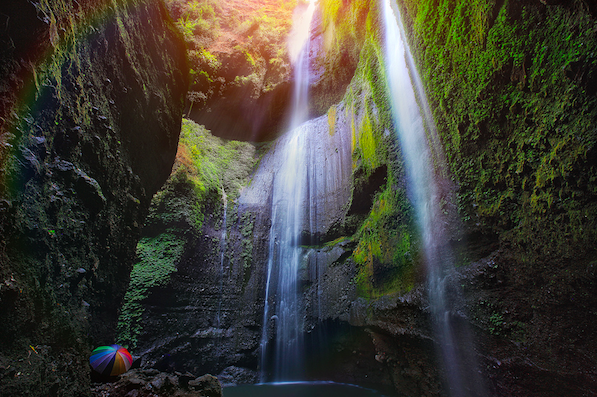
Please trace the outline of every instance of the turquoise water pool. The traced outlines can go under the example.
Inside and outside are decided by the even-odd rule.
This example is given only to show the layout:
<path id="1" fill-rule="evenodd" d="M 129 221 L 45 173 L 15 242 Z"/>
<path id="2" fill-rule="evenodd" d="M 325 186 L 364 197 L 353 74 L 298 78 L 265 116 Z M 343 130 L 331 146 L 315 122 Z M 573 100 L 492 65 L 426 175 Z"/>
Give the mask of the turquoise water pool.
<path id="1" fill-rule="evenodd" d="M 294 382 L 290 383 L 275 383 L 229 387 L 223 389 L 223 396 L 226 397 L 384 397 L 384 395 L 374 390 L 362 388 L 358 386 L 331 382 Z"/>

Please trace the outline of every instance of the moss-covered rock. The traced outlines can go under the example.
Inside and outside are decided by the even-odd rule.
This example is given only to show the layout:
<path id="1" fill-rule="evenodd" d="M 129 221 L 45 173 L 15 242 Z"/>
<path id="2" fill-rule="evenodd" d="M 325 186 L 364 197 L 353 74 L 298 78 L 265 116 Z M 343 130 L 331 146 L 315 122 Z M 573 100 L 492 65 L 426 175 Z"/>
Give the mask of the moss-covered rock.
<path id="1" fill-rule="evenodd" d="M 328 26 L 338 26 L 334 43 L 338 46 L 353 44 L 352 50 L 358 50 L 358 64 L 351 82 L 347 89 L 341 106 L 330 108 L 330 114 L 336 114 L 336 121 L 329 116 L 334 129 L 339 116 L 347 117 L 352 131 L 352 159 L 353 165 L 352 184 L 353 188 L 351 201 L 348 212 L 355 225 L 349 231 L 355 245 L 353 258 L 359 269 L 355 280 L 360 294 L 371 297 L 391 292 L 406 291 L 412 288 L 418 264 L 417 236 L 411 206 L 406 196 L 406 188 L 403 162 L 392 118 L 385 76 L 382 43 L 381 23 L 378 6 L 375 2 L 355 2 L 339 6 L 323 1 L 324 20 Z M 339 108 L 344 109 L 345 115 L 337 115 Z"/>
<path id="2" fill-rule="evenodd" d="M 403 1 L 399 2 L 413 52 L 422 76 L 451 170 L 458 185 L 459 207 L 468 234 L 467 259 L 475 261 L 499 247 L 499 251 L 473 265 L 470 272 L 481 272 L 463 283 L 473 321 L 487 351 L 489 374 L 499 395 L 515 390 L 517 395 L 549 395 L 553 389 L 562 395 L 579 395 L 594 387 L 595 370 L 585 370 L 597 362 L 593 341 L 572 336 L 595 332 L 591 306 L 596 302 L 594 270 L 596 231 L 596 132 L 595 82 L 597 42 L 595 12 L 582 1 L 556 2 L 512 1 Z M 503 365 L 506 356 L 510 363 Z"/>
<path id="3" fill-rule="evenodd" d="M 520 252 L 530 263 L 555 257 L 567 258 L 591 251 L 595 236 L 595 143 L 597 136 L 593 128 L 597 115 L 595 111 L 595 49 L 597 41 L 594 30 L 595 19 L 583 9 L 583 2 L 573 2 L 567 7 L 512 1 L 501 2 L 481 1 L 472 6 L 456 1 L 410 3 L 405 0 L 404 5 L 413 50 L 416 54 L 451 168 L 460 184 L 460 203 L 464 217 L 498 233 L 504 238 L 520 247 Z"/>

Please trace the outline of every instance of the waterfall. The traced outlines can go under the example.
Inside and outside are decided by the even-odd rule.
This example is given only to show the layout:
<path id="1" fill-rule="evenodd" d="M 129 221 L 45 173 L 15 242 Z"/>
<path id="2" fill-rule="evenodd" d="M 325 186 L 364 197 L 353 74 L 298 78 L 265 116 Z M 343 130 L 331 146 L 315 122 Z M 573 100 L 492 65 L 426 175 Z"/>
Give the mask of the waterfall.
<path id="1" fill-rule="evenodd" d="M 298 286 L 298 274 L 302 253 L 300 238 L 305 200 L 305 189 L 306 165 L 304 161 L 304 138 L 305 127 L 292 130 L 283 150 L 285 161 L 274 177 L 273 192 L 273 204 L 271 222 L 264 322 L 273 321 L 275 333 L 275 353 L 272 364 L 274 380 L 288 380 L 292 375 L 297 376 L 302 365 L 301 358 L 303 327 Z M 267 357 L 267 335 L 264 327 L 263 358 Z M 275 307 L 269 308 L 269 297 L 274 292 Z"/>
<path id="2" fill-rule="evenodd" d="M 455 324 L 449 311 L 445 287 L 446 281 L 446 271 L 454 265 L 453 255 L 448 246 L 448 238 L 444 230 L 444 221 L 439 204 L 438 170 L 433 167 L 434 159 L 440 159 L 434 125 L 425 97 L 424 92 L 405 39 L 397 6 L 388 0 L 383 0 L 383 14 L 386 36 L 385 51 L 386 73 L 392 104 L 392 111 L 400 142 L 406 167 L 410 197 L 415 208 L 418 224 L 422 237 L 424 260 L 427 272 L 429 299 L 434 327 L 449 391 L 451 396 L 482 396 L 486 394 L 475 362 L 472 344 L 467 331 L 461 324 Z M 419 108 L 423 109 L 423 118 Z"/>
<path id="3" fill-rule="evenodd" d="M 307 181 L 308 166 L 306 138 L 309 129 L 308 124 L 304 124 L 308 115 L 309 62 L 309 45 L 310 27 L 315 8 L 315 2 L 311 0 L 308 7 L 304 12 L 297 14 L 288 42 L 290 57 L 294 67 L 294 86 L 290 122 L 290 131 L 278 141 L 276 147 L 282 160 L 273 177 L 272 210 L 267 269 L 266 288 L 261 345 L 261 356 L 262 382 L 266 380 L 266 368 L 271 367 L 274 381 L 300 378 L 302 373 L 303 327 L 303 312 L 298 277 L 303 255 L 301 240 L 308 196 Z M 275 345 L 271 347 L 270 336 L 270 328 L 275 335 Z"/>
<path id="4" fill-rule="evenodd" d="M 217 338 L 215 344 L 218 350 L 222 348 L 222 306 L 224 298 L 223 289 L 224 291 L 224 266 L 226 246 L 227 228 L 227 206 L 228 208 L 227 196 L 222 185 L 223 216 L 222 223 L 222 230 L 220 238 L 220 264 L 218 274 L 218 303 L 215 320 L 215 326 L 217 334 Z M 217 354 L 217 365 L 220 366 L 221 355 Z"/>
<path id="5" fill-rule="evenodd" d="M 223 298 L 224 267 L 227 227 L 226 229 L 227 219 L 227 195 L 222 187 L 223 212 L 223 218 L 222 231 L 220 241 L 220 257 L 219 280 L 219 297 L 218 308 L 216 314 L 216 326 L 219 330 L 221 327 L 221 310 Z"/>
<path id="6" fill-rule="evenodd" d="M 290 59 L 294 67 L 294 82 L 291 112 L 290 129 L 296 128 L 307 119 L 308 115 L 309 64 L 310 37 L 311 23 L 315 9 L 315 0 L 310 0 L 308 7 L 304 12 L 299 12 L 295 17 L 293 23 L 293 27 L 289 35 L 288 44 L 287 42 Z"/>

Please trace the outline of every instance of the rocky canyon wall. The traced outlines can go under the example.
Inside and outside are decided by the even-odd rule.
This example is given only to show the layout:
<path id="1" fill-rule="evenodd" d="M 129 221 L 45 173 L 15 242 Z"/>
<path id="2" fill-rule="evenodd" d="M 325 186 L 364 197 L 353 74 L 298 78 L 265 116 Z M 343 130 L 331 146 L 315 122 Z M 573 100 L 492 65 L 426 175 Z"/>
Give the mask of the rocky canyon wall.
<path id="1" fill-rule="evenodd" d="M 448 220 L 448 241 L 455 254 L 455 267 L 445 277 L 449 314 L 459 333 L 470 329 L 489 395 L 552 396 L 595 395 L 595 331 L 594 172 L 595 142 L 594 81 L 595 13 L 586 2 L 491 1 L 474 3 L 455 1 L 399 1 L 408 40 L 423 81 L 449 167 L 439 188 L 441 208 Z M 312 113 L 324 117 L 311 122 L 315 134 L 350 138 L 349 151 L 327 153 L 329 160 L 339 156 L 350 161 L 350 174 L 336 195 L 316 199 L 315 207 L 326 208 L 320 228 L 303 232 L 304 255 L 300 281 L 304 298 L 308 379 L 330 379 L 372 386 L 401 396 L 446 396 L 443 368 L 439 367 L 418 236 L 400 149 L 396 139 L 384 73 L 383 38 L 377 2 L 341 2 L 322 0 L 312 44 Z M 147 367 L 218 373 L 224 383 L 251 383 L 257 381 L 271 214 L 271 174 L 252 174 L 257 167 L 244 164 L 240 185 L 251 185 L 258 194 L 250 200 L 244 194 L 223 196 L 232 190 L 212 185 L 211 194 L 200 193 L 202 205 L 185 207 L 188 215 L 179 234 L 185 245 L 170 265 L 170 278 L 150 288 L 140 301 L 144 310 L 139 323 L 138 346 Z M 276 149 L 276 143 L 255 146 L 248 156 L 266 167 Z M 170 198 L 183 191 L 196 204 L 197 194 L 172 185 Z M 174 223 L 155 231 L 149 223 L 148 238 L 167 231 Z M 192 208 L 199 208 L 201 222 L 197 223 Z M 327 88 L 342 85 L 342 95 Z"/>
<path id="2" fill-rule="evenodd" d="M 188 75 L 185 46 L 161 1 L 8 1 L 0 6 L 3 29 L 1 35 L 1 136 L 0 259 L 1 263 L 0 312 L 0 395 L 24 395 L 81 396 L 90 394 L 90 372 L 88 358 L 93 346 L 114 343 L 117 315 L 128 283 L 136 246 L 152 195 L 159 189 L 170 173 L 176 152 Z"/>

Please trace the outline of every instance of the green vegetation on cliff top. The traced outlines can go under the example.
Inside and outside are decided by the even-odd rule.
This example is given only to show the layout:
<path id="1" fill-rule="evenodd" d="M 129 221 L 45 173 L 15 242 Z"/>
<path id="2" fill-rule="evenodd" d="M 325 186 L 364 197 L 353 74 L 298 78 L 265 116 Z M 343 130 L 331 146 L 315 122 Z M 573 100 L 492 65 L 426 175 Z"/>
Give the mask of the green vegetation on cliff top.
<path id="1" fill-rule="evenodd" d="M 151 228 L 155 226 L 163 230 L 172 227 L 182 228 L 191 227 L 200 234 L 207 209 L 219 211 L 224 197 L 228 200 L 234 200 L 238 195 L 240 188 L 247 183 L 247 177 L 255 163 L 254 148 L 250 143 L 224 140 L 210 134 L 208 130 L 192 121 L 184 119 L 183 121 L 176 162 L 171 176 L 162 189 L 154 196 L 146 224 Z"/>
<path id="2" fill-rule="evenodd" d="M 291 26 L 292 13 L 297 1 L 270 0 L 262 1 L 210 0 L 167 0 L 168 7 L 188 45 L 192 79 L 188 98 L 192 107 L 199 108 L 205 105 L 210 98 L 219 96 L 228 90 L 237 87 L 245 87 L 247 93 L 256 98 L 287 80 L 290 74 L 290 69 L 286 46 L 286 38 Z"/>

